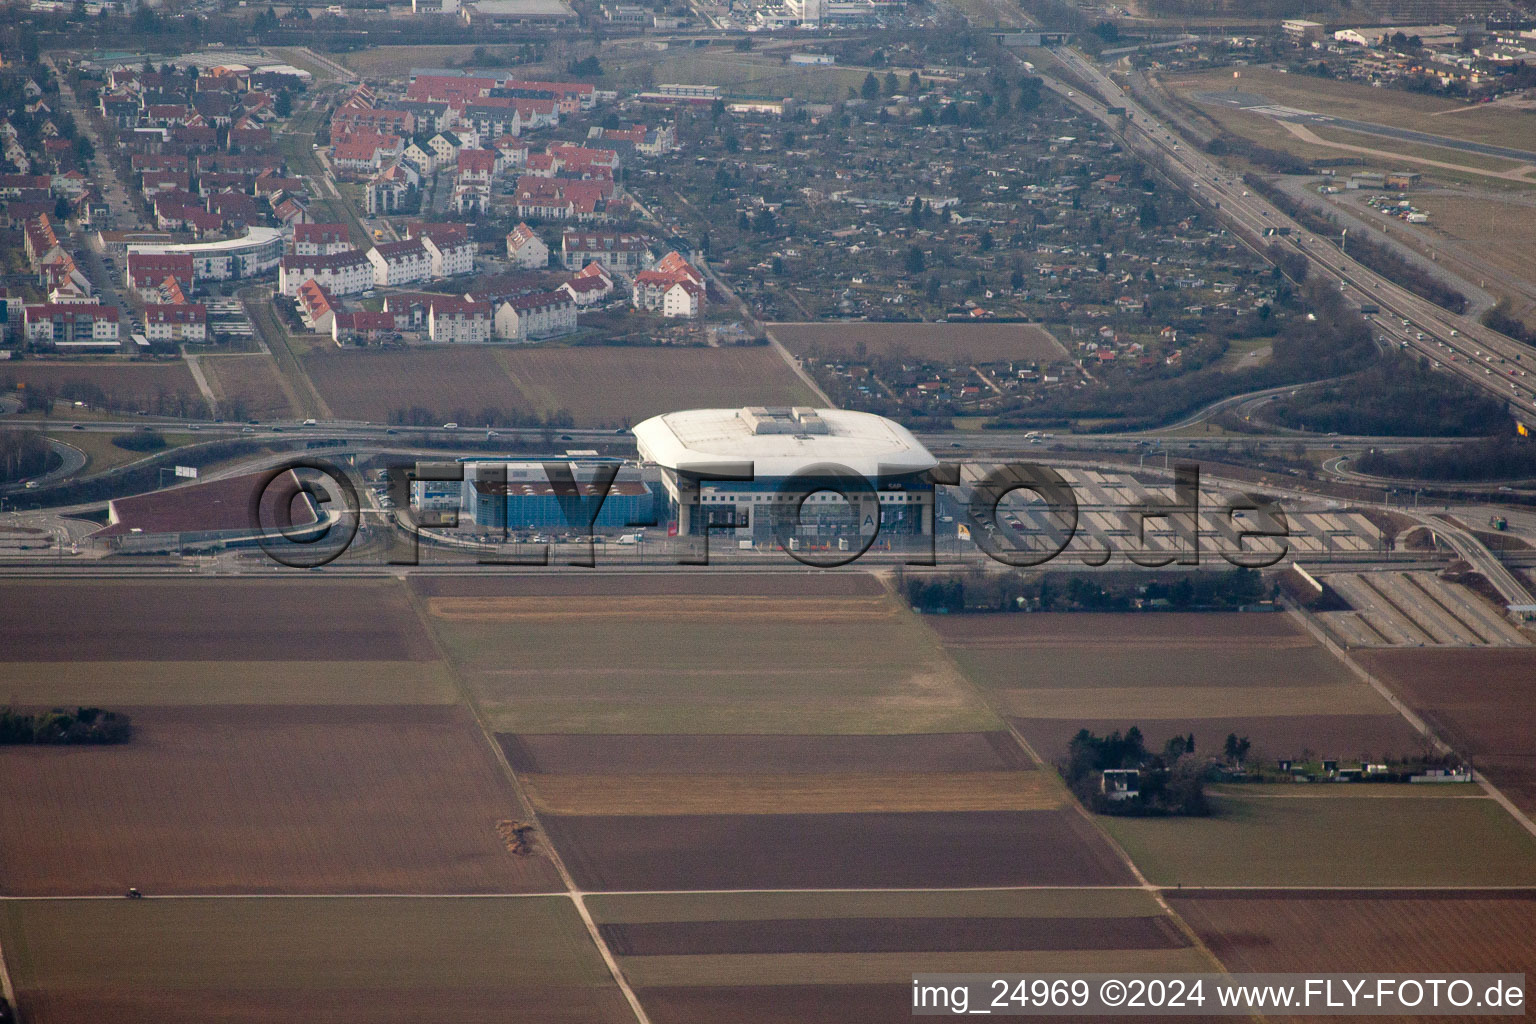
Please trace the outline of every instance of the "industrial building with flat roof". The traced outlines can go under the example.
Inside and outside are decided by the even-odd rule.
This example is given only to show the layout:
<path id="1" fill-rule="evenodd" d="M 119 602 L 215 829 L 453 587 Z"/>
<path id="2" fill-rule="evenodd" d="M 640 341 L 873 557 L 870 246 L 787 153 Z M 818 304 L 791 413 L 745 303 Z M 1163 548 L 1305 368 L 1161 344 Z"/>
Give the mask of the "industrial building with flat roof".
<path id="1" fill-rule="evenodd" d="M 938 462 L 901 424 L 869 413 L 833 409 L 748 407 L 740 409 L 705 409 L 669 413 L 643 421 L 634 428 L 640 458 L 658 466 L 678 536 L 732 530 L 737 541 L 762 545 L 773 541 L 785 515 L 795 520 L 794 533 L 832 547 L 878 532 L 912 535 L 933 533 L 933 485 L 927 474 Z M 878 496 L 878 522 L 870 509 L 850 516 L 848 503 L 861 501 L 858 477 Z M 830 492 L 835 489 L 848 489 L 848 501 Z"/>

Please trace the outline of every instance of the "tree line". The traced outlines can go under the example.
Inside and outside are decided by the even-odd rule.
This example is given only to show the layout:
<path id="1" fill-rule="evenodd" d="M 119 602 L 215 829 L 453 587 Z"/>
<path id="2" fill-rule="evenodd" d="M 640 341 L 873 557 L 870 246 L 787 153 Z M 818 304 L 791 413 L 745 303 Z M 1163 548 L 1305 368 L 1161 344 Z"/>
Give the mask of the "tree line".
<path id="1" fill-rule="evenodd" d="M 925 613 L 978 613 L 1166 610 L 1171 611 L 1229 610 L 1258 602 L 1273 594 L 1258 570 L 1235 567 L 1221 571 L 1149 573 L 1145 571 L 1114 573 L 1047 572 L 1031 574 L 975 570 L 944 575 L 902 576 L 898 582 L 912 608 Z"/>
<path id="2" fill-rule="evenodd" d="M 125 743 L 131 738 L 131 721 L 128 715 L 93 707 L 77 707 L 73 712 L 61 708 L 30 714 L 0 707 L 0 745 L 44 744 L 53 745 L 93 745 Z"/>

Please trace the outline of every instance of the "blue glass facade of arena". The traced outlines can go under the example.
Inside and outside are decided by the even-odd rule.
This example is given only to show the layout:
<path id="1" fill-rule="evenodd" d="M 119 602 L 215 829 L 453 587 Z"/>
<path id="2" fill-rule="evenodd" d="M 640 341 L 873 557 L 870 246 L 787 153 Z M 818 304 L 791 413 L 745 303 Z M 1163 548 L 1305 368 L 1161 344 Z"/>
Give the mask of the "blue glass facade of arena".
<path id="1" fill-rule="evenodd" d="M 592 508 L 602 491 L 595 481 L 600 465 L 616 468 L 617 474 L 603 497 L 592 527 L 602 532 L 649 525 L 655 522 L 656 506 L 655 493 L 636 467 L 598 460 L 571 461 L 554 459 L 543 462 L 466 462 L 459 512 L 479 526 L 498 530 L 585 531 Z M 576 493 L 551 482 L 545 466 L 558 466 L 571 474 Z"/>

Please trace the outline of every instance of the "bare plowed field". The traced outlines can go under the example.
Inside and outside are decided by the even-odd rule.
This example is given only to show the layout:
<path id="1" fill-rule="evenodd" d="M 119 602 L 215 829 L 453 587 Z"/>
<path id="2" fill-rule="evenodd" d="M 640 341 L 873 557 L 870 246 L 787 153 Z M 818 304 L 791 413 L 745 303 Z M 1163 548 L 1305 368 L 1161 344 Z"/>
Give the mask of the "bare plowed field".
<path id="1" fill-rule="evenodd" d="M 0 583 L 0 607 L 26 611 L 7 622 L 3 658 L 16 661 L 108 661 L 131 660 L 192 661 L 346 661 L 350 660 L 425 661 L 434 657 L 431 643 L 397 583 L 365 581 L 252 582 L 222 579 L 186 582 L 153 580 L 40 583 L 33 581 Z"/>
<path id="2" fill-rule="evenodd" d="M 782 985 L 690 987 L 672 986 L 641 990 L 641 1000 L 654 1024 L 719 1024 L 723 1021 L 750 1021 L 754 1024 L 888 1024 L 911 1016 L 911 986 L 899 984 L 867 985 Z"/>
<path id="3" fill-rule="evenodd" d="M 1192 947 L 1116 950 L 991 950 L 959 952 L 718 954 L 625 957 L 621 965 L 632 984 L 641 989 L 676 986 L 827 985 L 898 983 L 909 989 L 913 973 L 949 972 L 968 973 L 1170 972 L 1211 970 L 1214 966 L 1209 956 Z"/>
<path id="4" fill-rule="evenodd" d="M 441 662 L 358 660 L 345 661 L 82 661 L 4 662 L 0 698 L 22 707 L 85 705 L 116 707 L 143 705 L 250 705 L 449 704 L 460 698 L 447 669 Z"/>
<path id="5" fill-rule="evenodd" d="M 1250 738 L 1254 758 L 1316 756 L 1394 756 L 1421 752 L 1423 740 L 1375 690 L 1358 678 L 1285 615 L 1233 614 L 939 615 L 926 619 L 967 675 L 988 690 L 990 704 L 1013 723 L 1041 758 L 1060 760 L 1071 737 L 1084 727 L 1101 734 L 1138 726 L 1155 746 L 1175 735 L 1195 734 L 1198 750 L 1218 752 L 1229 733 Z"/>
<path id="6" fill-rule="evenodd" d="M 838 596 L 859 597 L 885 594 L 885 590 L 876 579 L 864 571 L 794 572 L 754 572 L 747 576 L 700 567 L 692 571 L 615 574 L 534 573 L 517 575 L 414 576 L 409 584 L 425 597 L 555 597 L 693 595 L 712 595 L 770 597 L 799 595 L 822 598 Z"/>
<path id="7" fill-rule="evenodd" d="M 428 610 L 434 617 L 457 622 L 508 623 L 569 623 L 627 616 L 677 616 L 700 622 L 755 622 L 768 621 L 802 625 L 859 623 L 893 619 L 901 612 L 890 600 L 880 596 L 864 598 L 834 597 L 825 598 L 740 596 L 726 603 L 714 596 L 640 595 L 608 596 L 592 595 L 576 603 L 562 597 L 429 597 Z"/>
<path id="8" fill-rule="evenodd" d="M 426 899 L 70 900 L 0 905 L 0 935 L 26 1024 L 206 1024 L 211 1021 L 258 1024 L 281 1020 L 360 1024 L 412 1024 L 423 1021 L 485 1024 L 508 1021 L 510 1007 L 524 1008 L 512 1017 L 556 1024 L 618 1024 L 634 1020 L 569 901 L 563 897 L 520 899 Z"/>
<path id="9" fill-rule="evenodd" d="M 195 415 L 204 415 L 206 410 L 196 382 L 182 360 L 163 362 L 46 362 L 27 360 L 19 362 L 7 362 L 0 370 L 0 391 L 8 391 L 20 382 L 30 389 L 66 388 L 77 383 L 102 389 L 111 404 L 120 404 L 144 409 L 161 397 L 186 396 L 189 406 L 196 409 Z"/>
<path id="10" fill-rule="evenodd" d="M 686 408 L 814 404 L 815 397 L 774 350 L 768 346 L 706 348 L 517 348 L 496 350 L 509 378 L 535 409 L 546 412 L 569 411 L 579 425 L 626 426 L 653 415 Z"/>
<path id="11" fill-rule="evenodd" d="M 603 937 L 615 954 L 629 956 L 708 954 L 883 952 L 964 952 L 994 950 L 1159 949 L 1190 945 L 1167 917 L 1107 918 L 993 918 L 863 918 L 609 924 L 601 927 Z"/>
<path id="12" fill-rule="evenodd" d="M 529 797 L 541 813 L 583 815 L 812 814 L 936 811 L 1040 811 L 1064 807 L 1069 798 L 1053 774 L 1035 771 L 1023 772 L 898 773 L 846 772 L 827 774 L 697 775 L 537 775 L 524 778 Z"/>
<path id="13" fill-rule="evenodd" d="M 1015 360 L 1053 361 L 1066 358 L 1065 348 L 1041 325 L 1019 323 L 965 324 L 940 323 L 782 323 L 770 325 L 770 333 L 795 355 L 833 359 L 862 352 L 876 356 L 901 354 L 913 358 L 943 361 L 988 362 Z"/>
<path id="14" fill-rule="evenodd" d="M 1152 894 L 1140 888 L 1032 888 L 901 891 L 783 891 L 711 893 L 644 893 L 592 895 L 586 903 L 595 920 L 601 923 L 646 923 L 692 921 L 767 920 L 841 918 L 962 918 L 1016 917 L 1039 918 L 1124 918 L 1160 916 L 1162 910 Z"/>
<path id="15" fill-rule="evenodd" d="M 1474 757 L 1476 766 L 1527 813 L 1536 813 L 1536 686 L 1536 648 L 1504 649 L 1358 651 L 1355 658 L 1425 719 L 1440 737 L 1462 753 Z"/>
<path id="16" fill-rule="evenodd" d="M 1201 647 L 1272 647 L 1287 648 L 1312 646 L 1311 640 L 1286 615 L 1177 613 L 1115 614 L 1089 613 L 1049 613 L 1032 615 L 986 614 L 933 617 L 929 622 L 945 641 L 960 646 L 985 646 L 1023 642 L 1035 645 L 1077 645 L 1089 638 L 1102 647 L 1123 644 L 1141 648 L 1161 644 L 1184 648 Z"/>
<path id="17" fill-rule="evenodd" d="M 269 356 L 261 354 L 202 357 L 198 362 L 215 394 L 226 401 L 243 403 L 248 415 L 285 417 L 294 413 L 280 379 L 275 365 Z"/>
<path id="18" fill-rule="evenodd" d="M 584 890 L 889 887 L 938 888 L 960 886 L 1126 884 L 1131 877 L 1118 858 L 1081 816 L 1073 811 L 1036 812 L 791 815 L 724 815 L 661 817 L 545 817 L 552 841 Z"/>
<path id="19" fill-rule="evenodd" d="M 753 1024 L 886 1024 L 911 1018 L 911 985 L 895 982 L 888 984 L 747 985 L 701 987 L 671 986 L 644 989 L 640 995 L 654 1024 L 719 1024 L 724 1021 L 749 1021 Z M 1176 1016 L 1161 1016 L 1148 1019 L 1163 1024 L 1177 1024 L 1190 1019 Z M 1078 1024 L 1083 1018 L 1053 1015 L 1052 1024 Z M 1137 1017 L 1116 1017 L 1116 1021 L 1135 1022 Z"/>
<path id="20" fill-rule="evenodd" d="M 424 408 L 436 419 L 446 421 L 462 410 L 496 409 L 505 414 L 528 414 L 533 411 L 514 388 L 489 348 L 469 346 L 346 353 L 328 345 L 302 357 L 303 368 L 336 417 L 388 423 L 393 413 L 416 407 Z"/>
<path id="21" fill-rule="evenodd" d="M 526 816 L 467 712 L 460 708 L 265 708 L 133 709 L 135 735 L 127 745 L 106 747 L 0 747 L 0 821 L 0 888 L 8 895 L 110 894 L 135 885 L 149 893 L 508 892 L 558 889 L 555 873 L 543 856 L 518 857 L 508 851 L 496 831 L 497 822 Z"/>
<path id="22" fill-rule="evenodd" d="M 1169 894 L 1176 908 L 1229 970 L 1241 972 L 1286 972 L 1325 969 L 1343 972 L 1530 972 L 1536 961 L 1536 893 L 1470 893 L 1307 891 L 1252 893 L 1229 891 L 1186 892 Z"/>
<path id="23" fill-rule="evenodd" d="M 386 422 L 394 411 L 422 407 L 438 418 L 456 418 L 461 409 L 474 418 L 485 408 L 510 413 L 550 415 L 567 411 L 581 427 L 618 427 L 678 408 L 808 404 L 812 395 L 771 347 L 732 348 L 537 348 L 467 347 L 352 353 L 323 348 L 303 357 L 305 369 L 336 416 Z"/>
<path id="24" fill-rule="evenodd" d="M 1002 731 L 985 733 L 808 736 L 788 735 L 498 735 L 512 767 L 520 773 L 720 774 L 728 772 L 775 774 L 851 772 L 974 772 L 1020 770 L 1034 767 L 1010 735 Z"/>

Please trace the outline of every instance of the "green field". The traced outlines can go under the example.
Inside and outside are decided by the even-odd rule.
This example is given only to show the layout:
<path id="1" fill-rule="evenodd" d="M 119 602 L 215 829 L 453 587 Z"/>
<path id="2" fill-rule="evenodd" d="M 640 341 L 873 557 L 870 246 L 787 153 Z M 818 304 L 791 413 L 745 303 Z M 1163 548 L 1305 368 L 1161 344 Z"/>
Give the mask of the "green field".
<path id="1" fill-rule="evenodd" d="M 1494 800 L 1427 796 L 1414 799 L 1335 798 L 1317 799 L 1213 798 L 1216 814 L 1208 818 L 1098 818 L 1151 882 L 1163 885 L 1238 886 L 1484 886 L 1536 884 L 1536 842 Z"/>
<path id="2" fill-rule="evenodd" d="M 493 1019 L 496 1006 L 538 1007 L 540 1020 L 624 1020 L 625 1007 L 572 904 L 564 897 L 461 899 L 347 898 L 9 901 L 0 906 L 0 941 L 28 1023 L 58 1020 L 228 1020 L 291 1019 L 364 1021 Z"/>

